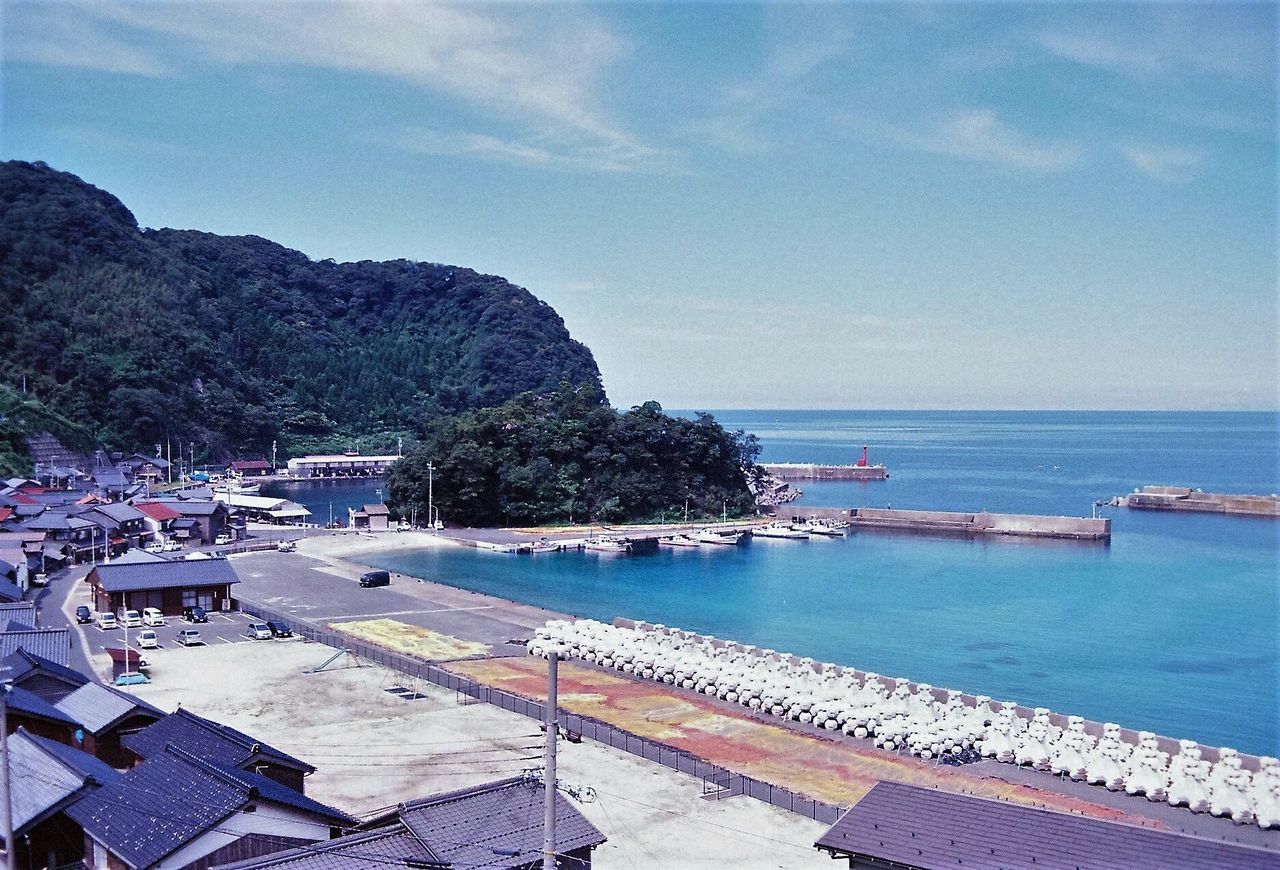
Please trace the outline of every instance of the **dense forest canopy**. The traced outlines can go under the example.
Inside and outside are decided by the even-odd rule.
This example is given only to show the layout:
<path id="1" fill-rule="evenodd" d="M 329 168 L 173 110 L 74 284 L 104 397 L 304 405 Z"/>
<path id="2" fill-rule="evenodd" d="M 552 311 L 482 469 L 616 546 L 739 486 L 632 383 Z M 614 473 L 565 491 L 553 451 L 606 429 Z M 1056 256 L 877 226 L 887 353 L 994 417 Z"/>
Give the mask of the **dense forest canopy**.
<path id="1" fill-rule="evenodd" d="M 727 431 L 710 416 L 702 413 L 691 419 L 668 416 L 656 402 L 649 402 L 620 414 L 607 405 L 593 387 L 564 384 L 552 393 L 525 393 L 500 406 L 432 420 L 423 432 L 421 443 L 393 467 L 388 478 L 389 505 L 402 516 L 427 523 L 429 476 L 433 477 L 434 505 L 445 523 L 470 526 L 525 525 L 570 521 L 618 522 L 628 520 L 675 521 L 683 517 L 687 503 L 690 517 L 739 516 L 754 512 L 754 499 L 746 483 L 760 450 L 754 435 Z"/>
<path id="2" fill-rule="evenodd" d="M 409 261 L 342 263 L 315 260 L 259 237 L 222 237 L 204 232 L 142 229 L 121 201 L 74 176 L 37 163 L 0 163 L 0 342 L 5 358 L 0 383 L 17 389 L 25 377 L 29 398 L 86 428 L 98 442 L 116 450 L 152 452 L 155 443 L 193 444 L 202 461 L 266 452 L 277 439 L 281 456 L 360 441 L 364 449 L 391 444 L 434 415 L 499 404 L 525 391 L 552 391 L 562 382 L 600 391 L 600 375 L 589 349 L 571 338 L 557 312 L 518 286 L 468 269 Z"/>

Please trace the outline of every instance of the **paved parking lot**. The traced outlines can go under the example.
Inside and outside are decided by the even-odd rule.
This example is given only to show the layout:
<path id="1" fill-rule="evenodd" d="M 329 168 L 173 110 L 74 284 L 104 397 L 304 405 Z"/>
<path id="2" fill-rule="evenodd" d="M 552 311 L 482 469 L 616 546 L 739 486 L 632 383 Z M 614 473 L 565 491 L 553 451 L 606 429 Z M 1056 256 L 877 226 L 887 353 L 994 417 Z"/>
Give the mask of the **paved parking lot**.
<path id="1" fill-rule="evenodd" d="M 258 620 L 238 611 L 224 613 L 210 613 L 208 623 L 191 623 L 179 617 L 168 616 L 164 626 L 147 626 L 128 628 L 127 636 L 130 647 L 137 649 L 137 636 L 140 631 L 150 629 L 155 631 L 159 640 L 159 649 L 183 648 L 175 639 L 180 630 L 193 628 L 199 631 L 204 644 L 250 643 L 268 644 L 268 641 L 253 641 L 244 634 L 249 622 Z M 108 647 L 120 648 L 125 644 L 126 633 L 123 627 L 107 630 L 100 629 L 94 624 L 80 626 L 84 633 L 91 655 L 97 655 Z M 144 658 L 155 650 L 142 650 Z"/>
<path id="2" fill-rule="evenodd" d="M 231 557 L 241 582 L 236 596 L 319 625 L 347 621 L 389 618 L 459 638 L 489 644 L 499 651 L 510 638 L 528 638 L 531 629 L 554 615 L 548 611 L 417 580 L 412 577 L 393 573 L 390 587 L 362 588 L 358 584 L 361 567 L 340 563 L 336 565 L 297 554 L 266 552 Z"/>

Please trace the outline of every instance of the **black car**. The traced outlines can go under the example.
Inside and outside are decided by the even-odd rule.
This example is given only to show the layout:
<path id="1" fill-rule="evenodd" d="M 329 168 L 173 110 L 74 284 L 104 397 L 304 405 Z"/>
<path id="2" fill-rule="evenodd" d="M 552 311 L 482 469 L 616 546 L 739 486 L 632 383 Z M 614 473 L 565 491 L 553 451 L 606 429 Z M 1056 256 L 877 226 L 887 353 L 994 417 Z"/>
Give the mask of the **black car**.
<path id="1" fill-rule="evenodd" d="M 93 622 L 93 614 L 89 607 L 82 605 L 76 608 L 75 617 L 78 624 L 87 624 Z"/>
<path id="2" fill-rule="evenodd" d="M 390 585 L 390 575 L 388 571 L 382 570 L 371 571 L 366 572 L 359 578 L 359 586 L 366 588 L 386 586 Z"/>
<path id="3" fill-rule="evenodd" d="M 192 623 L 208 623 L 208 616 L 205 610 L 201 607 L 197 606 L 183 608 L 183 619 Z"/>
<path id="4" fill-rule="evenodd" d="M 268 620 L 266 623 L 274 638 L 285 638 L 294 636 L 291 630 L 286 624 L 278 621 Z"/>

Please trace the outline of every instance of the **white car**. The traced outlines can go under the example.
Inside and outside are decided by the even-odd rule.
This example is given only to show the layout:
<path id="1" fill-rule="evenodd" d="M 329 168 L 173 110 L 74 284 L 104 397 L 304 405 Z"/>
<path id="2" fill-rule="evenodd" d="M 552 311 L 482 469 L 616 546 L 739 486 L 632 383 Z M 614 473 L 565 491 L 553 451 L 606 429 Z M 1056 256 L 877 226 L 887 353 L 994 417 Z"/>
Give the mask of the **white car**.
<path id="1" fill-rule="evenodd" d="M 164 552 L 164 545 L 160 542 L 156 541 L 148 544 L 143 548 L 147 553 L 158 554 Z"/>
<path id="2" fill-rule="evenodd" d="M 264 622 L 250 622 L 245 631 L 246 636 L 252 639 L 272 639 L 273 635 L 269 626 Z"/>
<path id="3" fill-rule="evenodd" d="M 175 641 L 182 646 L 203 645 L 204 643 L 197 629 L 189 628 L 178 631 Z"/>
<path id="4" fill-rule="evenodd" d="M 119 619 L 120 624 L 127 628 L 138 627 L 142 627 L 142 620 L 141 615 L 137 610 L 127 609 L 121 612 Z"/>
<path id="5" fill-rule="evenodd" d="M 110 630 L 118 628 L 117 620 L 114 614 L 109 612 L 98 613 L 97 622 L 99 630 Z"/>
<path id="6" fill-rule="evenodd" d="M 215 545 L 225 545 L 233 543 L 234 537 L 229 533 L 224 532 L 216 536 L 215 541 Z"/>
<path id="7" fill-rule="evenodd" d="M 152 607 L 147 607 L 142 612 L 142 621 L 145 626 L 163 626 L 166 624 L 164 614 L 159 609 Z"/>
<path id="8" fill-rule="evenodd" d="M 171 552 L 179 550 L 181 546 L 177 541 L 170 539 L 163 542 L 163 552 Z"/>
<path id="9" fill-rule="evenodd" d="M 151 649 L 158 648 L 159 644 L 157 633 L 151 629 L 144 629 L 137 634 L 137 646 L 141 649 Z"/>

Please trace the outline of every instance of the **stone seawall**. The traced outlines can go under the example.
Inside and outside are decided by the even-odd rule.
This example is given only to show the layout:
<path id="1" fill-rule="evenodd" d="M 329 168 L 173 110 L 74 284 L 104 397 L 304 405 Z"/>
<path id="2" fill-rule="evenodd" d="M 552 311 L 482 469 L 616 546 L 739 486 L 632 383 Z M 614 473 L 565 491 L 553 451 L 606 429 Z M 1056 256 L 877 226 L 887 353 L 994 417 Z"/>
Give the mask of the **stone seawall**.
<path id="1" fill-rule="evenodd" d="M 1273 495 L 1267 496 L 1208 493 L 1184 487 L 1160 486 L 1145 486 L 1142 491 L 1133 493 L 1119 500 L 1121 504 L 1133 509 L 1165 511 L 1180 511 L 1280 518 L 1280 497 Z"/>
<path id="2" fill-rule="evenodd" d="M 771 512 L 779 519 L 800 522 L 808 519 L 839 520 L 847 521 L 851 527 L 940 534 L 981 535 L 1003 535 L 1089 541 L 1110 541 L 1112 521 L 1108 518 L 1093 518 L 990 513 L 985 511 L 974 513 L 863 508 L 829 508 L 807 507 L 792 504 L 779 506 Z"/>
<path id="3" fill-rule="evenodd" d="M 855 465 L 822 465 L 806 463 L 777 463 L 775 464 L 761 464 L 762 468 L 774 478 L 781 481 L 802 480 L 850 480 L 857 481 L 884 480 L 889 477 L 884 465 L 859 466 Z"/>

